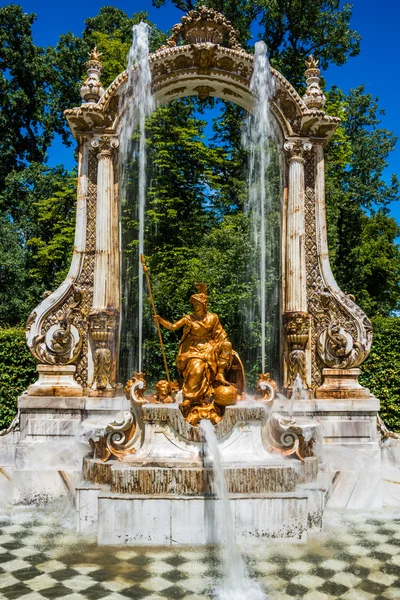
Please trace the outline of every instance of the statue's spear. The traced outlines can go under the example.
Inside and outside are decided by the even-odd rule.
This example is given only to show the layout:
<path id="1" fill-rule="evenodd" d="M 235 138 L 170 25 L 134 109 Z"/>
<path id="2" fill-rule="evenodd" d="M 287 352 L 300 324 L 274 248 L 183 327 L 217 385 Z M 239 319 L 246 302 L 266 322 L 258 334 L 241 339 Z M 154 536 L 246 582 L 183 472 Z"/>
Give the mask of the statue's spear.
<path id="1" fill-rule="evenodd" d="M 141 254 L 140 257 L 143 269 L 144 275 L 145 273 L 149 293 L 150 299 L 152 306 L 154 316 L 157 317 L 157 313 L 152 292 L 151 284 L 150 280 L 148 267 L 146 265 L 145 258 L 143 254 Z M 168 368 L 164 346 L 161 331 L 160 325 L 157 318 L 156 322 L 158 333 L 160 343 L 166 375 L 169 387 L 171 393 L 171 385 L 170 376 Z"/>

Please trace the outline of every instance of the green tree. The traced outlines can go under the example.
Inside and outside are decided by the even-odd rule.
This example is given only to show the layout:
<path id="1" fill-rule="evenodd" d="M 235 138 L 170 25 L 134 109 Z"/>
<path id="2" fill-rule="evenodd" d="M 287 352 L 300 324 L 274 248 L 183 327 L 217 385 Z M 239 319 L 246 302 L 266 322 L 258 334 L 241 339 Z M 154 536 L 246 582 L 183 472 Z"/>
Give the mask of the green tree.
<path id="1" fill-rule="evenodd" d="M 50 168 L 40 164 L 33 163 L 21 171 L 13 171 L 7 176 L 4 189 L 0 196 L 0 209 L 3 215 L 0 225 L 1 229 L 0 258 L 0 280 L 4 285 L 0 300 L 0 324 L 14 325 L 23 322 L 46 290 L 53 290 L 62 280 L 68 269 L 72 252 L 75 220 L 76 184 L 76 174 L 65 171 L 62 167 Z"/>
<path id="2" fill-rule="evenodd" d="M 377 100 L 366 94 L 363 86 L 350 91 L 347 95 L 335 87 L 328 93 L 327 112 L 339 116 L 342 120 L 341 125 L 327 148 L 327 184 L 326 189 L 328 234 L 331 263 L 338 282 L 343 289 L 356 295 L 358 304 L 371 316 L 378 313 L 386 315 L 399 308 L 400 298 L 400 254 L 396 239 L 400 232 L 395 220 L 388 215 L 388 205 L 399 198 L 399 184 L 396 176 L 392 176 L 390 183 L 386 183 L 383 176 L 384 169 L 388 166 L 388 155 L 394 149 L 396 138 L 391 131 L 381 128 Z"/>
<path id="3" fill-rule="evenodd" d="M 44 160 L 47 149 L 59 125 L 53 114 L 47 111 L 50 70 L 46 65 L 44 49 L 33 45 L 31 28 L 37 16 L 23 12 L 22 7 L 12 4 L 0 9 L 0 181 L 0 190 L 8 173 L 14 169 L 22 169 L 30 161 L 40 162 Z"/>

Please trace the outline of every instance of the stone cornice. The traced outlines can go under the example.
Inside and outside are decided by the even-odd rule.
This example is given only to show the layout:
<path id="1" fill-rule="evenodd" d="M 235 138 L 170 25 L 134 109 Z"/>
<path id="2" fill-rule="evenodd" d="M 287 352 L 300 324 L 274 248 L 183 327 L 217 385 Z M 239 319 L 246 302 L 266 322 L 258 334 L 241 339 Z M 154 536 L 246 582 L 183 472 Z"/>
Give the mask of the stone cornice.
<path id="1" fill-rule="evenodd" d="M 249 90 L 253 64 L 253 56 L 240 49 L 228 48 L 207 42 L 206 43 L 178 46 L 162 49 L 150 55 L 149 59 L 152 72 L 152 86 L 159 102 L 163 103 L 173 98 L 197 94 L 194 88 L 198 85 L 209 85 L 215 82 L 214 95 L 231 100 L 251 110 L 252 98 Z M 275 92 L 273 102 L 274 107 L 273 112 L 285 135 L 297 135 L 329 139 L 340 122 L 339 118 L 326 115 L 324 111 L 313 108 L 308 108 L 293 86 L 276 69 L 271 68 L 275 81 Z M 74 136 L 98 129 L 117 130 L 119 116 L 119 97 L 128 78 L 126 70 L 113 81 L 97 103 L 89 102 L 77 108 L 69 109 L 64 112 Z M 178 90 L 178 94 L 173 94 L 173 86 Z"/>

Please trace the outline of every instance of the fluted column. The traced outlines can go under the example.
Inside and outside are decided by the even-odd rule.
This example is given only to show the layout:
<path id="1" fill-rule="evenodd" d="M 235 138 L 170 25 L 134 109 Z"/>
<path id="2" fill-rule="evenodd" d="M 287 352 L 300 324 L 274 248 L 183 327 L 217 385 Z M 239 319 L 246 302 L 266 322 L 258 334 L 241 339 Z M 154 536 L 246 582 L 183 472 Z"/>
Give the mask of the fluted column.
<path id="1" fill-rule="evenodd" d="M 285 258 L 286 262 L 285 309 L 283 317 L 284 330 L 288 349 L 287 363 L 288 367 L 286 382 L 288 388 L 292 388 L 295 377 L 299 375 L 305 388 L 307 387 L 306 364 L 306 356 L 305 351 L 309 336 L 309 316 L 307 312 L 306 277 L 305 246 L 305 226 L 304 203 L 305 194 L 304 171 L 304 153 L 312 149 L 311 143 L 300 140 L 292 140 L 285 143 L 284 148 L 286 152 L 289 167 L 288 180 L 288 198 L 286 218 L 286 239 Z"/>
<path id="2" fill-rule="evenodd" d="M 92 348 L 94 363 L 93 380 L 90 384 L 96 395 L 112 395 L 115 388 L 115 377 L 118 345 L 117 341 L 120 301 L 120 276 L 118 268 L 119 239 L 118 212 L 114 207 L 117 200 L 114 196 L 115 189 L 113 151 L 118 147 L 119 143 L 115 137 L 101 136 L 92 139 L 92 147 L 99 149 L 98 156 L 96 226 L 96 241 L 93 292 L 93 306 L 89 316 Z"/>
<path id="3" fill-rule="evenodd" d="M 116 138 L 100 137 L 92 139 L 92 146 L 99 149 L 98 155 L 97 196 L 96 221 L 96 246 L 94 275 L 93 308 L 105 309 L 111 307 L 119 307 L 119 286 L 115 284 L 115 279 L 119 279 L 119 274 L 113 273 L 113 267 L 115 263 L 115 252 L 118 246 L 118 222 L 115 222 L 114 199 L 114 182 L 113 151 L 120 144 Z"/>

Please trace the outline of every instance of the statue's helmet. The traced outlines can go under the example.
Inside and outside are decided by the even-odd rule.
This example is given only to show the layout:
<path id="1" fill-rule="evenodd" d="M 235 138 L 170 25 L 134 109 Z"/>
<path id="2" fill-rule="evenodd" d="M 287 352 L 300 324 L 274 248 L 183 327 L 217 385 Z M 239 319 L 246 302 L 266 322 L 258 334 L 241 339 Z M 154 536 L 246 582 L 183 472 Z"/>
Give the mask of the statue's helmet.
<path id="1" fill-rule="evenodd" d="M 196 301 L 200 303 L 207 308 L 208 301 L 207 290 L 207 285 L 203 283 L 195 283 L 195 287 L 197 288 L 198 293 L 192 295 L 190 299 L 190 303 L 193 305 Z"/>

